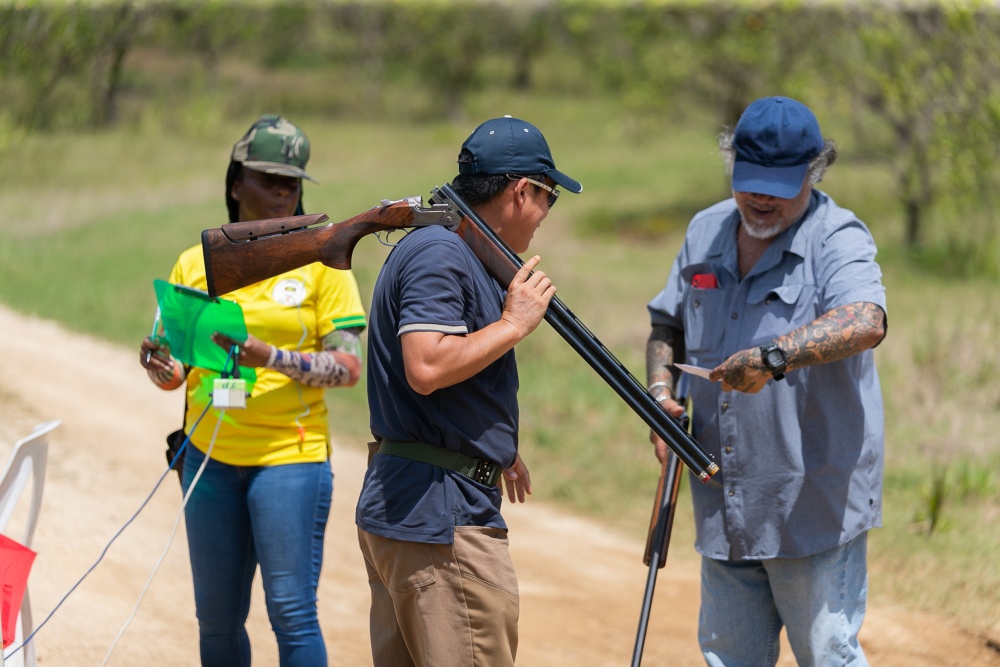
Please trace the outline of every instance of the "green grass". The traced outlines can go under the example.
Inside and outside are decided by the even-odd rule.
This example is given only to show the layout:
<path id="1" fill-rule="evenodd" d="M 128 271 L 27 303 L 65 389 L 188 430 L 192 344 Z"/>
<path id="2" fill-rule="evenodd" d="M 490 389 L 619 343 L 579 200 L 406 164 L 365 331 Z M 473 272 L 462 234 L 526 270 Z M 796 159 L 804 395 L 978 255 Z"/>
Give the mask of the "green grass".
<path id="1" fill-rule="evenodd" d="M 634 375 L 644 378 L 643 353 L 648 326 L 645 304 L 663 285 L 690 214 L 725 195 L 725 184 L 714 148 L 716 128 L 700 121 L 655 132 L 626 118 L 614 101 L 516 96 L 495 92 L 470 99 L 461 122 L 380 124 L 318 115 L 291 115 L 308 131 L 314 148 L 310 169 L 321 185 L 306 184 L 306 210 L 344 219 L 386 199 L 423 194 L 452 178 L 459 144 L 477 122 L 505 112 L 532 120 L 546 133 L 560 167 L 585 183 L 581 196 L 564 195 L 539 232 L 532 248 L 558 287 L 559 297 Z M 988 625 L 1000 603 L 1000 482 L 996 432 L 1000 431 L 1000 347 L 1000 289 L 988 280 L 949 281 L 909 267 L 899 247 L 902 225 L 888 192 L 890 176 L 870 166 L 852 165 L 846 148 L 822 187 L 868 222 L 879 242 L 889 301 L 889 336 L 876 352 L 885 396 L 887 436 L 885 526 L 870 539 L 873 595 L 931 611 L 944 611 L 975 632 Z M 85 135 L 4 135 L 0 140 L 0 301 L 133 348 L 148 331 L 154 307 L 152 279 L 165 277 L 179 251 L 198 242 L 200 230 L 224 222 L 223 177 L 231 144 L 264 108 L 230 116 L 203 104 L 162 118 L 151 112 L 123 130 Z M 521 371 L 522 445 L 539 498 L 601 520 L 636 538 L 645 534 L 658 472 L 644 425 L 551 328 L 544 324 L 516 351 Z M 364 381 L 356 390 L 329 392 L 335 436 L 346 447 L 362 446 L 369 436 Z M 370 237 L 355 252 L 355 271 L 366 302 L 387 249 Z M 670 558 L 693 558 L 689 495 L 682 493 Z"/>

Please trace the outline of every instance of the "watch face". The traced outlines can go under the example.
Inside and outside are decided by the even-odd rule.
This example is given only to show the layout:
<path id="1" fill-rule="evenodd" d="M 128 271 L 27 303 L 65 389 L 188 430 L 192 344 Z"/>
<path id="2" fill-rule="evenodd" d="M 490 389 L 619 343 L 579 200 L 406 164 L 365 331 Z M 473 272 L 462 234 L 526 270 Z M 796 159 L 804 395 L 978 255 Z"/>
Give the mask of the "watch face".
<path id="1" fill-rule="evenodd" d="M 762 348 L 762 361 L 769 370 L 782 372 L 787 364 L 786 359 L 781 349 L 774 345 L 770 345 Z"/>
<path id="2" fill-rule="evenodd" d="M 772 343 L 761 347 L 762 361 L 766 368 L 771 371 L 774 380 L 781 380 L 784 376 L 784 372 L 787 366 L 787 360 L 783 351 L 777 345 Z"/>

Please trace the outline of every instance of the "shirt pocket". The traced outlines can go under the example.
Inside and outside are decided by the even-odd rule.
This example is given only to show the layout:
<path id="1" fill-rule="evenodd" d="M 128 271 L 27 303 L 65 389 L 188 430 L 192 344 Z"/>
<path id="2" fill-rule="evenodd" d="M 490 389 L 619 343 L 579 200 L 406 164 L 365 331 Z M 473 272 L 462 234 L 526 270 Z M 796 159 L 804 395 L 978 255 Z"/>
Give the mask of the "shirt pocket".
<path id="1" fill-rule="evenodd" d="M 720 289 L 690 289 L 685 293 L 684 309 L 685 346 L 687 354 L 694 358 L 704 359 L 706 354 L 718 354 L 721 350 L 726 322 L 727 301 L 725 291 Z"/>
<path id="2" fill-rule="evenodd" d="M 748 316 L 754 332 L 752 339 L 756 341 L 769 340 L 788 333 L 814 320 L 816 316 L 815 311 L 815 286 L 807 284 L 787 284 L 774 286 L 755 286 L 748 295 Z"/>

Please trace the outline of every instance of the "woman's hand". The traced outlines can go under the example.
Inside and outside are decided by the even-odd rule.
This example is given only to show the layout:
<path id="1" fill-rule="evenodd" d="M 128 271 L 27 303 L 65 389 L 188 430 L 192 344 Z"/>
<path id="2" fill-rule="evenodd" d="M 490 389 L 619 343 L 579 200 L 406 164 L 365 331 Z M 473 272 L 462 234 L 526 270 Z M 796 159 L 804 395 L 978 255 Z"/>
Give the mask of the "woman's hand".
<path id="1" fill-rule="evenodd" d="M 154 338 L 148 337 L 142 341 L 140 348 L 140 364 L 148 371 L 158 373 L 169 371 L 172 369 L 174 361 L 171 359 L 169 343 L 163 338 L 158 337 Z"/>
<path id="2" fill-rule="evenodd" d="M 217 332 L 212 334 L 211 340 L 228 352 L 234 345 L 238 347 L 238 352 L 235 362 L 240 366 L 257 368 L 264 366 L 271 354 L 272 346 L 251 335 L 245 341 L 241 343 L 225 334 Z"/>
<path id="3" fill-rule="evenodd" d="M 183 384 L 186 377 L 186 371 L 183 365 L 171 356 L 169 344 L 165 339 L 147 337 L 142 342 L 140 348 L 140 364 L 145 368 L 150 379 L 160 388 L 168 391 L 178 388 Z"/>

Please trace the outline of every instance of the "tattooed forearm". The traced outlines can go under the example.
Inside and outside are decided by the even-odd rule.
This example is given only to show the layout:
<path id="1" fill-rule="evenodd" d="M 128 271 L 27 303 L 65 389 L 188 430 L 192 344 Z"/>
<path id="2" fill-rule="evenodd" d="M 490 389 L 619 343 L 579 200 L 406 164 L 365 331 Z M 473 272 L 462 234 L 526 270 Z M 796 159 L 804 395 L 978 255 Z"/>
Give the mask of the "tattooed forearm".
<path id="1" fill-rule="evenodd" d="M 350 373 L 347 367 L 338 361 L 333 351 L 324 351 L 310 354 L 284 350 L 277 349 L 265 366 L 276 370 L 290 377 L 303 385 L 317 387 L 333 387 L 347 384 L 350 377 Z"/>
<path id="2" fill-rule="evenodd" d="M 278 371 L 306 386 L 321 387 L 352 386 L 356 383 L 360 374 L 361 360 L 359 329 L 352 328 L 333 332 L 323 339 L 324 350 L 316 353 L 304 353 L 279 349 L 275 348 L 265 366 Z"/>
<path id="3" fill-rule="evenodd" d="M 647 342 L 646 353 L 647 387 L 659 382 L 667 382 L 666 388 L 672 392 L 676 371 L 673 367 L 674 361 L 684 359 L 684 343 L 683 332 L 674 328 L 663 325 L 654 325 Z"/>
<path id="4" fill-rule="evenodd" d="M 841 360 L 876 346 L 886 334 L 886 320 L 884 311 L 877 305 L 865 302 L 858 302 L 829 311 L 811 323 L 779 339 L 777 343 L 786 353 L 789 370 Z"/>
<path id="5" fill-rule="evenodd" d="M 330 351 L 341 352 L 355 357 L 361 360 L 361 346 L 360 335 L 363 328 L 357 327 L 353 327 L 340 330 L 335 330 L 323 338 L 323 344 L 324 350 Z"/>

